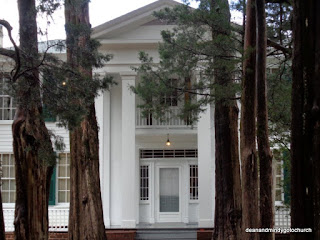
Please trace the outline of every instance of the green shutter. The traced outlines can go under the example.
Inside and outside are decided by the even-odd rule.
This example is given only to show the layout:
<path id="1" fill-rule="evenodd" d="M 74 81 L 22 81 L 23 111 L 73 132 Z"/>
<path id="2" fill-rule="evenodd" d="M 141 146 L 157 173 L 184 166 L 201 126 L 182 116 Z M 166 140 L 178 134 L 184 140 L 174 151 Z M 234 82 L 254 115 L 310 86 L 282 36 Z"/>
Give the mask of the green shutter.
<path id="1" fill-rule="evenodd" d="M 56 167 L 54 167 L 53 173 L 51 179 L 50 186 L 49 201 L 49 205 L 55 205 L 55 201 L 56 187 Z"/>
<path id="2" fill-rule="evenodd" d="M 45 122 L 54 122 L 56 121 L 56 117 L 51 113 L 49 111 L 45 105 L 43 105 L 43 115 Z"/>

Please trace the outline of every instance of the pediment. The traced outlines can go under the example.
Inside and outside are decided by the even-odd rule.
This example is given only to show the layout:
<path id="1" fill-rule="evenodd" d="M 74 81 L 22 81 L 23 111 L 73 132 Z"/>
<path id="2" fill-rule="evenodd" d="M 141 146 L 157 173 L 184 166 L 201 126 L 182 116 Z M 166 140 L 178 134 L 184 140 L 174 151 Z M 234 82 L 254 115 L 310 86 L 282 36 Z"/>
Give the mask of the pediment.
<path id="1" fill-rule="evenodd" d="M 106 41 L 114 39 L 127 39 L 136 38 L 137 34 L 142 34 L 144 30 L 148 30 L 151 26 L 152 27 L 162 26 L 166 24 L 158 20 L 153 16 L 153 11 L 158 11 L 167 7 L 172 7 L 181 3 L 171 0 L 159 0 L 155 2 L 133 11 L 129 13 L 107 22 L 98 26 L 93 29 L 92 37 L 102 41 L 106 40 Z M 154 36 L 153 39 L 158 39 L 160 36 Z M 148 35 L 144 37 L 149 38 Z"/>

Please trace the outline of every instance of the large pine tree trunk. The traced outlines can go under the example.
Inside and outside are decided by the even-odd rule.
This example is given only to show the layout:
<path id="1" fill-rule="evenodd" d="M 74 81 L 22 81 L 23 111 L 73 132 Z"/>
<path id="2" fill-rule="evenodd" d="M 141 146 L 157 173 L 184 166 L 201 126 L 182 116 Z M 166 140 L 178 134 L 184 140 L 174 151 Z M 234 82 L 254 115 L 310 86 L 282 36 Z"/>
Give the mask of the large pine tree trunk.
<path id="1" fill-rule="evenodd" d="M 298 228 L 312 227 L 312 201 L 310 200 L 312 195 L 312 188 L 310 184 L 311 173 L 312 171 L 310 157 L 312 154 L 312 129 L 311 125 L 312 120 L 310 114 L 310 99 L 312 99 L 312 86 L 310 86 L 310 77 L 312 74 L 310 68 L 314 65 L 309 63 L 313 58 L 311 53 L 313 48 L 309 41 L 313 41 L 312 37 L 308 36 L 312 31 L 308 30 L 309 25 L 314 20 L 311 18 L 307 18 L 309 9 L 312 6 L 308 0 L 307 4 L 297 0 L 293 1 L 293 50 L 292 71 L 293 75 L 292 80 L 292 112 L 291 135 L 291 228 Z M 298 240 L 302 240 L 313 239 L 311 234 L 295 233 L 291 233 L 291 239 Z"/>
<path id="2" fill-rule="evenodd" d="M 235 100 L 225 99 L 221 99 L 215 102 L 215 155 L 215 163 L 216 167 L 215 178 L 216 197 L 215 202 L 215 215 L 213 240 L 237 240 L 241 239 L 241 192 L 240 169 L 238 142 L 238 108 Z M 215 82 L 221 86 L 225 86 L 229 84 L 233 81 L 231 73 L 226 69 L 224 60 L 219 58 L 214 59 L 215 66 L 219 66 L 214 71 Z M 216 12 L 216 3 L 221 9 L 221 17 L 225 23 L 230 23 L 230 15 L 228 1 L 226 0 L 217 1 L 211 1 L 211 8 Z M 230 36 L 230 29 L 226 29 L 226 24 L 219 29 L 215 29 L 212 33 L 212 37 L 214 41 L 218 33 L 226 36 Z M 223 49 L 217 49 L 217 51 L 223 51 L 224 56 L 233 54 Z M 221 40 L 216 43 L 222 44 Z"/>
<path id="3" fill-rule="evenodd" d="M 241 102 L 241 118 L 240 141 L 242 172 L 242 225 L 243 239 L 254 240 L 258 238 L 258 233 L 246 233 L 245 228 L 257 228 L 259 225 L 259 204 L 258 181 L 258 164 L 256 150 L 256 81 L 255 77 L 256 49 L 256 17 L 255 8 L 256 0 L 248 0 L 246 8 L 246 20 L 244 45 L 245 57 L 243 68 L 242 93 Z"/>
<path id="4" fill-rule="evenodd" d="M 48 204 L 50 180 L 53 170 L 52 166 L 55 160 L 49 134 L 41 116 L 42 107 L 41 102 L 38 70 L 35 69 L 16 80 L 19 88 L 17 97 L 18 105 L 12 127 L 13 141 L 13 148 L 15 160 L 16 192 L 15 217 L 14 223 L 15 227 L 15 238 L 24 240 L 29 239 L 48 239 Z M 18 0 L 19 11 L 20 35 L 20 48 L 26 55 L 26 59 L 23 60 L 23 67 L 34 67 L 37 63 L 38 51 L 35 0 Z"/>
<path id="5" fill-rule="evenodd" d="M 69 239 L 94 240 L 106 239 L 105 230 L 103 219 L 100 186 L 99 167 L 98 132 L 97 121 L 96 121 L 94 105 L 91 105 L 90 112 L 82 122 L 80 126 L 71 132 L 71 193 L 70 206 L 69 229 Z"/>
<path id="6" fill-rule="evenodd" d="M 100 183 L 98 127 L 95 112 L 95 107 L 93 102 L 88 108 L 88 113 L 84 118 L 79 126 L 75 127 L 70 133 L 71 149 L 71 170 L 70 174 L 71 184 L 71 189 L 69 225 L 69 239 L 76 240 L 102 240 L 106 239 L 105 228 L 103 220 L 103 216 Z M 86 30 L 86 33 L 77 36 L 72 35 L 73 31 L 67 31 L 67 60 L 69 64 L 88 78 L 92 77 L 92 70 L 91 66 L 85 66 L 81 65 L 81 60 L 77 63 L 77 50 L 88 48 L 90 37 L 90 32 Z M 90 28 L 88 1 L 84 1 L 66 0 L 65 5 L 66 25 L 72 28 Z M 94 95 L 91 100 L 94 101 Z"/>
<path id="7" fill-rule="evenodd" d="M 215 158 L 216 170 L 216 182 L 215 186 L 216 190 L 215 211 L 215 222 L 213 240 L 236 240 L 241 239 L 241 195 L 240 170 L 238 148 L 238 125 L 237 121 L 238 117 L 238 109 L 235 103 L 230 106 L 230 104 L 223 101 L 220 101 L 215 104 L 215 126 L 216 154 Z"/>
<path id="8" fill-rule="evenodd" d="M 273 196 L 272 192 L 273 188 L 272 159 L 272 155 L 270 150 L 268 128 L 267 92 L 266 77 L 266 49 L 267 45 L 266 28 L 265 0 L 256 0 L 257 38 L 257 60 L 256 65 L 257 99 L 257 137 L 260 166 L 260 210 L 261 228 L 273 228 L 274 224 L 274 215 Z M 260 240 L 271 240 L 275 238 L 274 233 L 262 233 L 260 236 Z"/>
<path id="9" fill-rule="evenodd" d="M 315 1 L 315 7 L 313 8 L 315 13 L 315 24 L 316 28 L 314 29 L 315 39 L 314 38 L 315 44 L 315 67 L 313 83 L 314 98 L 313 102 L 312 111 L 315 123 L 314 124 L 313 150 L 313 185 L 314 189 L 313 194 L 313 215 L 314 219 L 313 228 L 314 239 L 320 239 L 320 26 L 320 14 L 319 16 L 320 8 L 320 1 Z"/>

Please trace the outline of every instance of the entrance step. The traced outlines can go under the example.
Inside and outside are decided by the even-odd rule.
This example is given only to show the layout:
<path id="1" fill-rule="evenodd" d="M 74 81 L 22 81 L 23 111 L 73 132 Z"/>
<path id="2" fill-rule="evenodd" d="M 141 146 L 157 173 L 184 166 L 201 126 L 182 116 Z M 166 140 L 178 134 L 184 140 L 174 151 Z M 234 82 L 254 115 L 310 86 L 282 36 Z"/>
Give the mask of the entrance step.
<path id="1" fill-rule="evenodd" d="M 170 229 L 166 228 L 168 229 L 137 229 L 136 236 L 136 240 L 196 240 L 197 238 L 197 229 Z"/>

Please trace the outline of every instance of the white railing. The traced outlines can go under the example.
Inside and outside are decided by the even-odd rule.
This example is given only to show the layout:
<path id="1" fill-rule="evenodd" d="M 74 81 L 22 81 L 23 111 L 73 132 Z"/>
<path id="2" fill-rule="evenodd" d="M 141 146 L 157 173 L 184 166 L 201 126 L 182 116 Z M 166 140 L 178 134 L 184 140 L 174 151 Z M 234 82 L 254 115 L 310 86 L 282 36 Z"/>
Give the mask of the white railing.
<path id="1" fill-rule="evenodd" d="M 8 232 L 13 232 L 14 230 L 14 224 L 13 226 L 14 218 L 14 209 L 3 209 L 4 220 L 5 226 L 5 231 Z"/>
<path id="2" fill-rule="evenodd" d="M 155 118 L 150 114 L 148 116 L 144 116 L 142 113 L 142 108 L 141 110 L 138 106 L 136 109 L 136 127 L 139 128 L 161 128 L 168 127 L 168 126 L 177 128 L 186 127 L 192 127 L 186 123 L 188 122 L 182 119 L 178 116 L 179 112 L 179 108 L 171 108 L 169 112 L 164 113 L 162 120 Z"/>
<path id="3" fill-rule="evenodd" d="M 275 227 L 280 228 L 290 228 L 291 224 L 290 209 L 286 207 L 284 207 L 276 206 L 275 211 Z"/>
<path id="4" fill-rule="evenodd" d="M 55 231 L 64 232 L 68 231 L 69 208 L 65 208 L 63 209 L 49 209 L 49 231 Z M 290 216 L 290 209 L 283 207 L 276 207 L 275 214 L 275 227 L 280 228 L 289 228 L 291 219 Z M 14 227 L 13 223 L 14 219 L 14 209 L 3 209 L 5 224 L 5 231 L 8 232 L 12 232 L 14 231 Z"/>
<path id="5" fill-rule="evenodd" d="M 63 209 L 49 209 L 49 231 L 55 231 L 64 232 L 68 231 L 69 208 L 65 208 Z M 14 209 L 3 209 L 5 224 L 5 231 L 8 232 L 13 232 L 14 230 L 14 223 L 13 225 L 14 219 Z"/>
<path id="6" fill-rule="evenodd" d="M 69 213 L 69 209 L 67 208 L 63 209 L 49 209 L 49 231 L 60 231 L 58 232 L 66 231 L 67 233 L 68 229 Z"/>

